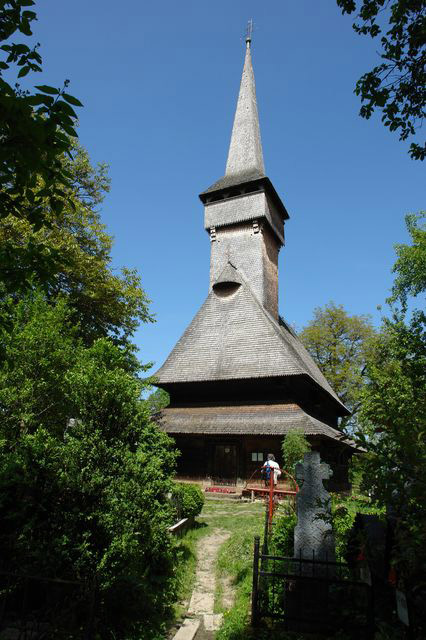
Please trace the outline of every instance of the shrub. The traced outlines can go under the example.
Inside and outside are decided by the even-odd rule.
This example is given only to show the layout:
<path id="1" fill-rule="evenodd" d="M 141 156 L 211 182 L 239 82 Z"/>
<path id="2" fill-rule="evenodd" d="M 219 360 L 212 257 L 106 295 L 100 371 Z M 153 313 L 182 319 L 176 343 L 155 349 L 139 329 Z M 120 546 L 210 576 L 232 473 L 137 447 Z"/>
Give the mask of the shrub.
<path id="1" fill-rule="evenodd" d="M 204 504 L 204 496 L 199 486 L 198 485 L 183 483 L 176 483 L 173 492 L 173 501 L 175 504 L 176 513 L 178 518 L 183 518 L 194 517 L 200 514 Z"/>
<path id="2" fill-rule="evenodd" d="M 282 445 L 283 466 L 284 470 L 293 475 L 295 466 L 298 461 L 303 460 L 304 454 L 310 451 L 311 447 L 302 430 L 298 429 L 291 429 L 284 438 Z"/>
<path id="3" fill-rule="evenodd" d="M 274 519 L 274 524 L 271 542 L 271 545 L 274 551 L 278 555 L 293 556 L 294 550 L 294 530 L 297 523 L 297 518 L 296 514 L 291 507 L 286 505 L 280 507 Z"/>
<path id="4" fill-rule="evenodd" d="M 372 504 L 369 499 L 358 496 L 346 496 L 333 493 L 331 507 L 331 521 L 336 544 L 336 558 L 341 561 L 346 561 L 349 550 L 348 545 L 350 542 L 352 530 L 357 513 L 381 516 L 385 510 Z"/>
<path id="5" fill-rule="evenodd" d="M 40 296 L 12 305 L 9 314 L 9 331 L 3 333 L 3 355 L 0 370 L 0 404 L 2 415 L 0 426 L 0 547 L 5 550 L 11 572 L 69 581 L 76 584 L 72 598 L 60 597 L 45 615 L 54 616 L 67 638 L 79 626 L 78 604 L 90 601 L 90 594 L 94 594 L 93 614 L 99 634 L 105 631 L 117 638 L 128 638 L 133 631 L 147 638 L 147 628 L 166 615 L 175 598 L 175 548 L 167 530 L 174 518 L 166 494 L 171 489 L 175 455 L 169 438 L 150 423 L 148 411 L 140 398 L 143 383 L 132 373 L 127 352 L 103 337 L 87 348 L 76 336 L 66 304 L 61 302 L 49 306 Z M 33 580 L 27 600 L 28 606 L 37 600 L 38 583 Z M 20 583 L 18 579 L 10 585 L 19 594 Z M 71 607 L 73 618 L 66 618 Z"/>

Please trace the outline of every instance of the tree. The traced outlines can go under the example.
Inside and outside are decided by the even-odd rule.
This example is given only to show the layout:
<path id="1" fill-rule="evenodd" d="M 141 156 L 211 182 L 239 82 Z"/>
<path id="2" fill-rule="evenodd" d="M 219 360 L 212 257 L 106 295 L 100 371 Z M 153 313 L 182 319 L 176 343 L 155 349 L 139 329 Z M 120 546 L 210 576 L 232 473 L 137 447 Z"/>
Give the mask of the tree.
<path id="1" fill-rule="evenodd" d="M 310 445 L 302 430 L 294 429 L 290 429 L 282 443 L 283 469 L 292 475 L 294 475 L 296 463 L 303 459 L 305 453 L 310 451 Z"/>
<path id="2" fill-rule="evenodd" d="M 373 498 L 378 504 L 385 505 L 396 524 L 396 536 L 397 544 L 394 550 L 394 563 L 407 588 L 413 588 L 423 578 L 426 565 L 426 484 L 424 480 L 426 465 L 426 315 L 423 310 L 415 309 L 409 314 L 407 310 L 409 294 L 417 295 L 425 292 L 424 266 L 426 262 L 426 227 L 421 228 L 419 223 L 423 215 L 406 217 L 413 245 L 396 245 L 398 258 L 393 269 L 396 275 L 391 302 L 391 316 L 383 319 L 382 328 L 375 341 L 366 363 L 366 384 L 361 394 L 362 404 L 360 419 L 363 433 L 358 434 L 369 452 L 364 473 L 364 482 L 372 493 Z"/>
<path id="3" fill-rule="evenodd" d="M 174 548 L 166 528 L 172 524 L 173 512 L 165 494 L 173 489 L 172 476 L 175 458 L 171 440 L 151 423 L 148 408 L 139 398 L 145 384 L 128 368 L 126 350 L 101 337 L 89 347 L 84 346 L 72 321 L 72 312 L 63 299 L 48 304 L 41 293 L 36 293 L 10 305 L 8 310 L 11 330 L 3 332 L 4 353 L 0 369 L 0 516 L 1 520 L 0 547 L 17 577 L 8 588 L 20 594 L 20 574 L 75 581 L 70 604 L 55 591 L 49 609 L 55 612 L 44 621 L 59 626 L 43 632 L 48 637 L 63 637 L 60 632 L 77 633 L 82 607 L 96 588 L 95 612 L 100 638 L 106 631 L 118 638 L 129 637 L 130 632 L 144 627 L 144 639 L 151 625 L 158 630 L 158 618 L 165 615 L 174 598 Z M 30 608 L 35 601 L 39 583 L 30 581 L 27 597 Z"/>
<path id="4" fill-rule="evenodd" d="M 41 72 L 42 59 L 38 51 L 39 43 L 32 49 L 25 44 L 10 42 L 10 38 L 18 33 L 25 36 L 32 36 L 31 23 L 37 19 L 36 13 L 28 8 L 34 6 L 34 0 L 4 0 L 0 5 L 0 42 L 6 42 L 0 48 L 5 57 L 0 64 L 0 219 L 11 214 L 20 217 L 23 208 L 28 210 L 28 219 L 36 225 L 41 223 L 46 204 L 57 213 L 61 212 L 63 205 L 64 188 L 69 185 L 69 178 L 61 158 L 64 153 L 71 153 L 70 136 L 77 137 L 74 124 L 77 117 L 73 107 L 83 106 L 79 100 L 66 92 L 69 82 L 65 81 L 62 89 L 39 84 L 35 93 L 21 89 L 17 82 L 14 87 L 3 78 L 5 70 L 10 77 L 15 64 L 17 68 L 17 81 L 31 72 Z"/>
<path id="5" fill-rule="evenodd" d="M 147 401 L 151 414 L 153 415 L 159 412 L 164 408 L 169 405 L 170 401 L 170 397 L 168 393 L 164 390 L 158 387 L 155 391 L 148 396 Z"/>
<path id="6" fill-rule="evenodd" d="M 114 274 L 111 269 L 111 255 L 112 239 L 101 222 L 98 208 L 109 189 L 108 167 L 102 164 L 92 168 L 87 152 L 75 142 L 71 146 L 73 157 L 61 156 L 61 162 L 70 178 L 68 186 L 63 188 L 65 195 L 62 209 L 60 213 L 52 209 L 47 202 L 43 204 L 42 222 L 32 220 L 32 208 L 28 206 L 22 208 L 19 218 L 12 213 L 0 219 L 0 276 L 4 295 L 13 295 L 15 300 L 35 287 L 41 287 L 49 299 L 53 300 L 62 295 L 66 296 L 75 321 L 87 344 L 99 337 L 110 335 L 117 341 L 127 341 L 141 321 L 153 321 L 148 306 L 149 301 L 141 286 L 140 278 L 134 270 L 124 268 L 121 274 Z"/>
<path id="7" fill-rule="evenodd" d="M 392 289 L 392 294 L 389 300 L 390 304 L 398 302 L 401 304 L 403 310 L 407 311 L 407 301 L 409 296 L 415 297 L 420 294 L 426 291 L 426 235 L 425 231 L 426 215 L 426 211 L 422 211 L 416 214 L 409 214 L 405 217 L 407 229 L 411 237 L 412 245 L 399 244 L 395 246 L 396 253 L 398 257 L 393 269 L 396 276 Z M 423 229 L 421 224 L 423 220 Z"/>
<path id="8" fill-rule="evenodd" d="M 372 339 L 375 333 L 368 316 L 362 315 L 349 316 L 342 306 L 331 302 L 323 308 L 315 308 L 312 321 L 300 332 L 299 336 L 302 342 L 311 355 L 334 390 L 352 413 L 351 417 L 342 419 L 342 427 L 353 430 L 357 421 L 357 415 L 360 405 L 360 396 L 365 380 L 365 365 Z"/>
<path id="9" fill-rule="evenodd" d="M 101 223 L 98 208 L 110 186 L 106 166 L 91 167 L 87 153 L 73 141 L 76 115 L 72 107 L 81 103 L 61 89 L 40 85 L 34 95 L 10 85 L 0 78 L 0 519 L 0 545 L 10 576 L 0 576 L 0 590 L 14 595 L 7 602 L 26 602 L 29 611 L 36 607 L 28 627 L 36 633 L 34 619 L 42 625 L 44 638 L 79 637 L 89 615 L 96 627 L 97 637 L 158 637 L 159 623 L 173 603 L 175 590 L 175 547 L 167 531 L 175 515 L 167 495 L 171 493 L 176 454 L 170 439 L 151 422 L 147 404 L 140 398 L 149 385 L 138 377 L 150 367 L 138 364 L 130 338 L 139 322 L 153 320 L 138 274 L 125 268 L 120 276 L 111 272 L 111 238 Z M 17 32 L 31 36 L 30 23 L 36 19 L 31 0 L 6 0 L 0 4 L 0 39 L 5 40 Z M 21 44 L 4 44 L 1 49 L 7 56 L 0 69 L 10 74 L 14 63 L 20 68 L 18 78 L 42 69 L 38 51 Z M 48 602 L 43 600 L 48 579 L 55 579 Z"/>
<path id="10" fill-rule="evenodd" d="M 383 62 L 361 76 L 356 85 L 355 93 L 360 96 L 362 105 L 359 115 L 368 119 L 376 109 L 382 110 L 382 122 L 392 131 L 399 131 L 399 140 L 405 140 L 416 133 L 421 126 L 425 116 L 426 94 L 426 0 L 337 0 L 337 5 L 342 9 L 342 13 L 350 14 L 357 12 L 357 21 L 353 26 L 356 33 L 374 38 L 380 37 L 382 47 L 380 55 Z M 422 160 L 426 157 L 426 143 L 422 145 L 412 142 L 409 149 L 410 157 Z"/>

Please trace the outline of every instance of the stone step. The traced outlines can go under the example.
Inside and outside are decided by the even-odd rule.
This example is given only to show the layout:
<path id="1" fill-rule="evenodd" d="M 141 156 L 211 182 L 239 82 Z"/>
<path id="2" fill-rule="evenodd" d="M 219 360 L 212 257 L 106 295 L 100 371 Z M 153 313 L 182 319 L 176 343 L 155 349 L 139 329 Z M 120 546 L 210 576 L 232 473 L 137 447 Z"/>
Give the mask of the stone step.
<path id="1" fill-rule="evenodd" d="M 200 619 L 196 618 L 186 618 L 183 622 L 181 626 L 173 638 L 173 640 L 193 640 L 199 628 L 200 624 Z"/>

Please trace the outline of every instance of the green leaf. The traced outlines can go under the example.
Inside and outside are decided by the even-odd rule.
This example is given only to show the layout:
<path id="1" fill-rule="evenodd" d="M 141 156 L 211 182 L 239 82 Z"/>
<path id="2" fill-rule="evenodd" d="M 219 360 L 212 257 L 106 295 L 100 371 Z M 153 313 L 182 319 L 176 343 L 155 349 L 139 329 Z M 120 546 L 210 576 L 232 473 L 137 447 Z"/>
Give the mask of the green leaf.
<path id="1" fill-rule="evenodd" d="M 48 106 L 52 105 L 53 99 L 54 98 L 41 94 L 35 94 L 34 96 L 30 96 L 26 98 L 26 102 L 31 105 L 35 106 L 40 104 L 44 104 Z"/>
<path id="2" fill-rule="evenodd" d="M 74 97 L 69 94 L 65 93 L 62 94 L 62 95 L 65 100 L 69 103 L 75 106 L 79 106 L 82 107 L 83 105 L 78 99 Z"/>
<path id="3" fill-rule="evenodd" d="M 8 69 L 9 67 L 10 66 L 5 63 L 6 62 L 1 61 L 0 64 L 0 69 Z"/>
<path id="4" fill-rule="evenodd" d="M 78 135 L 74 128 L 68 125 L 62 125 L 62 129 L 69 135 L 73 137 L 78 137 Z"/>
<path id="5" fill-rule="evenodd" d="M 70 105 L 63 101 L 58 101 L 56 105 L 59 108 L 68 115 L 74 117 L 72 118 L 77 118 L 77 115 Z"/>
<path id="6" fill-rule="evenodd" d="M 21 31 L 24 35 L 31 36 L 32 34 L 32 32 L 30 28 L 29 22 L 26 20 L 22 22 L 19 29 L 20 33 Z"/>
<path id="7" fill-rule="evenodd" d="M 30 71 L 30 67 L 29 66 L 25 66 L 21 68 L 19 72 L 18 77 L 19 78 L 26 76 L 29 72 Z"/>
<path id="8" fill-rule="evenodd" d="M 7 50 L 11 51 L 15 52 L 13 53 L 20 54 L 29 53 L 30 51 L 29 47 L 25 45 L 21 44 L 14 44 Z"/>
<path id="9" fill-rule="evenodd" d="M 35 86 L 35 88 L 44 93 L 50 94 L 52 95 L 56 95 L 60 93 L 60 90 L 47 85 L 38 85 L 40 86 Z"/>

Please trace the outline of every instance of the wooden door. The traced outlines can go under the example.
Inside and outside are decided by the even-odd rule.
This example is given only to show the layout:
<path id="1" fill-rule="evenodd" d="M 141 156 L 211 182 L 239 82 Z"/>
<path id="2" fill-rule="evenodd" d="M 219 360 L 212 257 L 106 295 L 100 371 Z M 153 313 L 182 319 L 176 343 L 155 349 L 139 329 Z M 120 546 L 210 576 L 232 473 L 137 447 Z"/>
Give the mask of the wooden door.
<path id="1" fill-rule="evenodd" d="M 235 484 L 237 473 L 237 452 L 236 445 L 221 444 L 219 445 L 215 445 L 214 451 L 213 470 L 213 478 L 215 483 L 231 484 Z"/>

